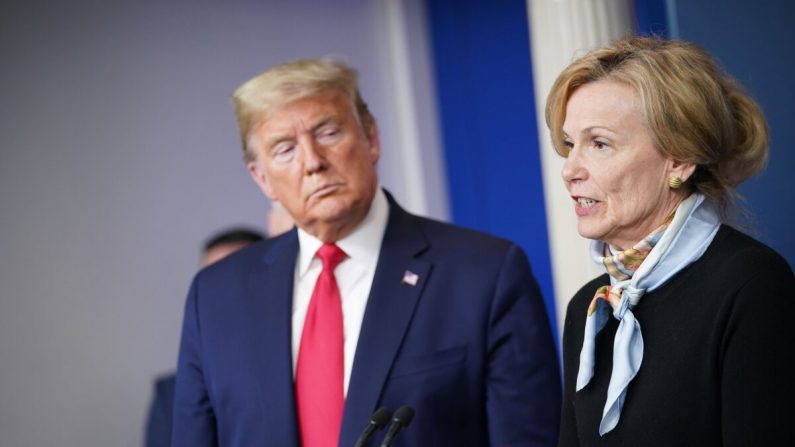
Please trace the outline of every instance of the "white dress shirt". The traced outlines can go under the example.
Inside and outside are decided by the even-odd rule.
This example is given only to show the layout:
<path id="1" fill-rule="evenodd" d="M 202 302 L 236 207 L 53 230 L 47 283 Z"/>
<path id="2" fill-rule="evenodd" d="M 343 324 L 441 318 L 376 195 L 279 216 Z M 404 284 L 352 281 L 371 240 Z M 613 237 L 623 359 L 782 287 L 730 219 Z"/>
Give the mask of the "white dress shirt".
<path id="1" fill-rule="evenodd" d="M 381 244 L 388 220 L 389 206 L 384 193 L 379 186 L 366 217 L 354 231 L 344 238 L 335 242 L 348 256 L 335 268 L 335 275 L 342 302 L 344 344 L 344 392 L 346 396 L 362 321 L 380 253 Z M 315 255 L 323 242 L 299 228 L 297 232 L 299 241 L 299 254 L 295 269 L 292 308 L 292 361 L 294 378 L 304 322 L 316 281 L 322 269 L 322 263 Z"/>

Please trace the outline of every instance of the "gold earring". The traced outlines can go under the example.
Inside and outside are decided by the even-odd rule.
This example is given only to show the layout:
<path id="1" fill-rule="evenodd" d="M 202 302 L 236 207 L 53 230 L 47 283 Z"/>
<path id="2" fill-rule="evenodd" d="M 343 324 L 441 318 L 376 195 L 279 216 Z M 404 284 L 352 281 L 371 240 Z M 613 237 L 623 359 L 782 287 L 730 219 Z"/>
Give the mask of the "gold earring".
<path id="1" fill-rule="evenodd" d="M 673 176 L 673 175 L 668 177 L 667 181 L 668 185 L 671 189 L 677 189 L 681 187 L 683 183 L 683 180 L 680 176 Z"/>

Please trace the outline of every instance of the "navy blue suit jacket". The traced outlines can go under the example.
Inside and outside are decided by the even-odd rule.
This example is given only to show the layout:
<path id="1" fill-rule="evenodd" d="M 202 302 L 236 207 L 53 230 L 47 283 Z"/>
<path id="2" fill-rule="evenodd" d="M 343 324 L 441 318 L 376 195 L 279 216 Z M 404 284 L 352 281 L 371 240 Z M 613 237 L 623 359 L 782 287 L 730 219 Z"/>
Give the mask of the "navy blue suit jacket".
<path id="1" fill-rule="evenodd" d="M 416 216 L 403 211 L 390 197 L 390 214 L 362 326 L 347 393 L 339 446 L 352 447 L 373 411 L 382 405 L 394 410 L 407 403 L 417 411 L 413 422 L 398 438 L 394 446 L 452 445 L 461 446 L 555 446 L 559 424 L 561 389 L 558 360 L 541 296 L 523 251 L 508 241 Z M 178 446 L 298 446 L 291 354 L 291 305 L 298 241 L 294 229 L 284 235 L 252 245 L 199 272 L 193 282 L 186 303 L 175 399 L 173 445 Z M 402 281 L 406 271 L 419 275 L 415 286 Z M 378 445 L 383 432 L 369 445 Z"/>
<path id="2" fill-rule="evenodd" d="M 155 393 L 150 408 L 147 420 L 145 447 L 168 447 L 171 445 L 172 427 L 172 413 L 173 409 L 176 377 L 173 373 L 159 378 L 155 381 Z"/>

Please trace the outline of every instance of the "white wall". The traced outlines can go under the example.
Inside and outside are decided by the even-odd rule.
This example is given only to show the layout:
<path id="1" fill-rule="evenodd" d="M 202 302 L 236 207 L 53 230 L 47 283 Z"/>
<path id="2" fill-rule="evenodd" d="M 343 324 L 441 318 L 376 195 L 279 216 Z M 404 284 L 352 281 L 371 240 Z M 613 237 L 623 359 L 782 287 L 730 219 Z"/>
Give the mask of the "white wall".
<path id="1" fill-rule="evenodd" d="M 558 75 L 568 64 L 588 51 L 630 34 L 632 30 L 631 2 L 627 0 L 527 0 L 533 68 L 534 85 L 541 153 L 546 209 L 559 335 L 562 335 L 566 310 L 569 301 L 582 286 L 601 273 L 588 254 L 589 241 L 577 235 L 577 220 L 571 202 L 560 175 L 564 159 L 557 154 L 552 145 L 545 119 L 545 109 L 547 96 Z"/>
<path id="2" fill-rule="evenodd" d="M 156 1 L 67 2 L 44 0 L 4 6 L 0 19 L 0 196 L 0 446 L 139 446 L 154 376 L 174 368 L 184 295 L 198 262 L 199 245 L 211 233 L 230 224 L 241 223 L 263 228 L 267 203 L 246 175 L 228 95 L 237 85 L 271 65 L 291 59 L 331 54 L 340 56 L 360 69 L 363 92 L 380 123 L 383 144 L 382 181 L 406 202 L 406 183 L 421 179 L 428 189 L 425 206 L 406 205 L 444 219 L 448 215 L 439 159 L 434 103 L 422 33 L 425 25 L 421 1 L 404 1 L 402 26 L 413 46 L 407 58 L 392 58 L 385 0 Z M 408 169 L 399 158 L 397 129 L 407 126 L 393 106 L 395 95 L 408 94 L 394 89 L 396 62 L 411 75 L 416 138 L 423 150 L 421 166 Z"/>

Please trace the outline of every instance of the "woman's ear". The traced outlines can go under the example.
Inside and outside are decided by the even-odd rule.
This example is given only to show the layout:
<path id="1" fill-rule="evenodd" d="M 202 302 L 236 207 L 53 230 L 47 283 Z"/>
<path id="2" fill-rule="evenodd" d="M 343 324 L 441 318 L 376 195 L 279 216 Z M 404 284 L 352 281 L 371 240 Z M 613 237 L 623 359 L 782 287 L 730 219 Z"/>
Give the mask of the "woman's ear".
<path id="1" fill-rule="evenodd" d="M 669 169 L 669 177 L 673 176 L 681 178 L 683 183 L 687 181 L 693 174 L 696 168 L 696 164 L 689 162 L 671 161 L 671 165 Z"/>

